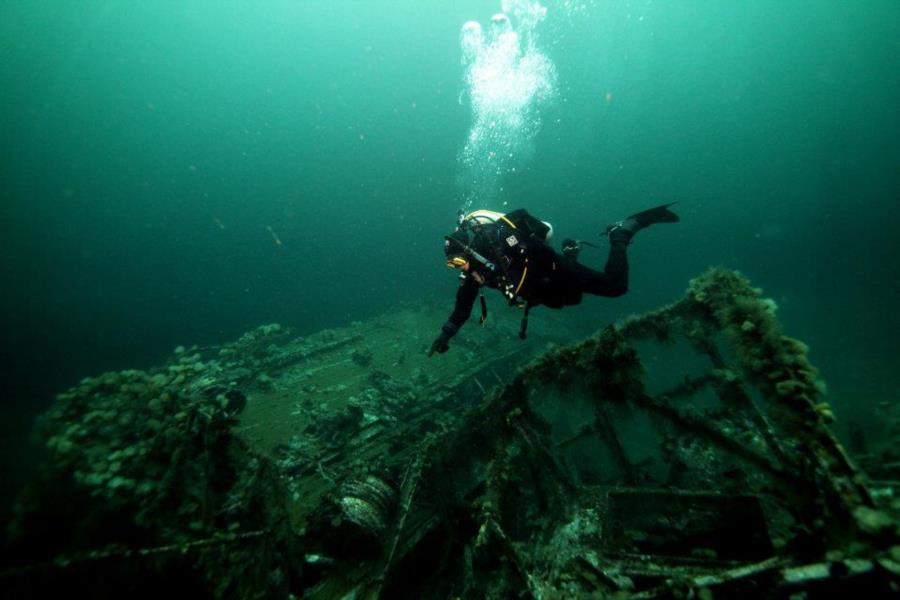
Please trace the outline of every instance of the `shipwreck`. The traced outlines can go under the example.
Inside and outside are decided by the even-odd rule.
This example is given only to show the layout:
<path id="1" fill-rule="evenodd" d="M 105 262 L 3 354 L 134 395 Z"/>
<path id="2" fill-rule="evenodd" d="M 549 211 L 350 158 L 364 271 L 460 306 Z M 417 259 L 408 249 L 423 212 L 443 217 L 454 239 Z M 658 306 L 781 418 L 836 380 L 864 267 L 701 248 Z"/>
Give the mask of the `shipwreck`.
<path id="1" fill-rule="evenodd" d="M 89 378 L 61 395 L 37 427 L 48 454 L 40 472 L 20 495 L 4 548 L 0 587 L 9 598 L 84 590 L 93 597 L 157 597 L 174 589 L 197 598 L 811 598 L 853 593 L 882 598 L 900 591 L 899 483 L 877 468 L 877 456 L 850 457 L 831 428 L 832 413 L 805 344 L 784 334 L 772 302 L 737 272 L 715 268 L 691 281 L 683 299 L 655 311 L 623 319 L 576 343 L 558 344 L 537 324 L 527 345 L 500 344 L 516 335 L 514 323 L 477 342 L 461 343 L 452 369 L 423 362 L 426 340 L 414 337 L 421 314 L 401 313 L 302 338 L 277 325 L 261 327 L 220 348 L 178 348 L 166 365 L 146 371 L 125 371 Z"/>

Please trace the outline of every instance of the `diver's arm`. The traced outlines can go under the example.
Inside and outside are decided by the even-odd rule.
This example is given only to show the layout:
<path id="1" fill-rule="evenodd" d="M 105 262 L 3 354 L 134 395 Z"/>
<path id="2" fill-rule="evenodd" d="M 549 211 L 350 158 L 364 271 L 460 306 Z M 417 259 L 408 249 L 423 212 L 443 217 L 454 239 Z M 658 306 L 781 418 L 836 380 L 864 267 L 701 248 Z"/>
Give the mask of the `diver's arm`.
<path id="1" fill-rule="evenodd" d="M 453 331 L 452 335 L 468 320 L 471 314 L 480 286 L 471 275 L 465 275 L 462 279 L 456 295 L 455 307 L 447 322 L 443 328 L 451 327 Z"/>
<path id="2" fill-rule="evenodd" d="M 441 353 L 446 352 L 449 348 L 448 341 L 456 334 L 459 329 L 470 317 L 480 286 L 471 276 L 463 276 L 461 284 L 457 291 L 454 309 L 447 321 L 441 328 L 442 332 L 432 345 L 427 356 L 430 356 L 436 352 Z"/>

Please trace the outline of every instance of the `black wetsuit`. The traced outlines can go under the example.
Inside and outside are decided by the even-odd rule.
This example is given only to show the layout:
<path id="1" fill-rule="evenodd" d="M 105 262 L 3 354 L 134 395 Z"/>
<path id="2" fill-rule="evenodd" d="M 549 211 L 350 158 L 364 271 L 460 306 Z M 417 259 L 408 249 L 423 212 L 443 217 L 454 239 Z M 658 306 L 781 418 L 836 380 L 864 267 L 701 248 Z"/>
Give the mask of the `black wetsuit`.
<path id="1" fill-rule="evenodd" d="M 628 236 L 611 235 L 609 254 L 603 271 L 593 270 L 579 263 L 575 259 L 558 254 L 545 243 L 532 244 L 529 249 L 528 272 L 517 295 L 528 306 L 544 305 L 553 308 L 579 304 L 584 293 L 608 297 L 616 297 L 625 294 L 628 288 L 628 267 L 627 254 Z M 477 296 L 482 285 L 499 289 L 503 281 L 493 273 L 481 268 L 478 272 L 485 281 L 480 285 L 471 272 L 463 273 L 456 297 L 455 308 L 441 331 L 452 337 L 469 318 Z M 509 279 L 517 281 L 522 274 L 515 272 Z"/>

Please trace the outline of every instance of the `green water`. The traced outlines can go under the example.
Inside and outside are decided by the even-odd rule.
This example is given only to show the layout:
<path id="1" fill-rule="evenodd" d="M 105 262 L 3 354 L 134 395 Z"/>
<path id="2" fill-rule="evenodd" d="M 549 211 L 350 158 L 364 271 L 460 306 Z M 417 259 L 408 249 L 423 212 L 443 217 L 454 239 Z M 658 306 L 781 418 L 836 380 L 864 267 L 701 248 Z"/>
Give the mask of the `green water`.
<path id="1" fill-rule="evenodd" d="M 645 310 L 680 297 L 688 279 L 714 264 L 740 269 L 775 298 L 788 332 L 809 342 L 837 409 L 839 431 L 852 419 L 868 424 L 877 436 L 877 402 L 898 402 L 900 258 L 900 2 L 848 1 L 667 2 L 545 1 L 546 17 L 527 36 L 552 67 L 551 93 L 524 102 L 525 126 L 512 132 L 516 153 L 488 185 L 473 179 L 485 156 L 466 162 L 463 151 L 476 121 L 459 39 L 462 24 L 473 19 L 487 28 L 499 0 L 281 2 L 7 2 L 0 5 L 0 256 L 3 326 L 3 457 L 12 473 L 26 469 L 24 433 L 55 393 L 87 375 L 110 369 L 150 366 L 179 344 L 219 343 L 261 323 L 277 321 L 309 332 L 404 306 L 440 302 L 450 309 L 456 280 L 442 265 L 441 241 L 467 198 L 494 209 L 523 207 L 554 224 L 558 237 L 592 239 L 606 223 L 657 203 L 677 200 L 683 223 L 642 232 L 631 247 L 632 291 L 621 300 L 590 299 L 570 311 L 588 333 L 628 312 Z M 599 266 L 602 255 L 585 253 L 584 262 Z"/>

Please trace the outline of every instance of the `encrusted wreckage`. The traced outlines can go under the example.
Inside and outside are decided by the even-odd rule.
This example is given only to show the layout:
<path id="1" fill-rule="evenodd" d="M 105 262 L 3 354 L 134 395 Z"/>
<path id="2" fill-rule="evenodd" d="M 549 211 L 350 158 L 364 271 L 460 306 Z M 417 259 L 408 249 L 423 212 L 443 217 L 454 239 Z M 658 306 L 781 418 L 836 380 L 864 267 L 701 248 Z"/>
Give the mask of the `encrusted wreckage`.
<path id="1" fill-rule="evenodd" d="M 718 269 L 693 280 L 682 301 L 610 326 L 588 340 L 546 350 L 507 381 L 498 374 L 521 359 L 503 346 L 461 349 L 460 366 L 451 376 L 429 375 L 399 350 L 387 365 L 355 336 L 300 340 L 279 329 L 255 332 L 202 361 L 202 351 L 182 356 L 161 373 L 103 376 L 66 393 L 44 421 L 51 464 L 22 497 L 9 549 L 26 549 L 0 579 L 6 589 L 36 584 L 53 591 L 103 574 L 109 584 L 93 592 L 129 589 L 148 595 L 183 579 L 196 597 L 421 598 L 594 598 L 831 597 L 842 592 L 881 597 L 900 590 L 897 484 L 871 480 L 853 465 L 829 426 L 833 417 L 803 343 L 783 335 L 772 303 L 736 272 Z M 79 508 L 80 520 L 49 498 L 61 483 Z M 50 549 L 34 547 L 44 536 L 57 541 Z M 288 405 L 290 419 L 274 411 Z M 499 382 L 488 392 L 481 381 Z M 55 539 L 46 528 L 62 527 Z"/>

